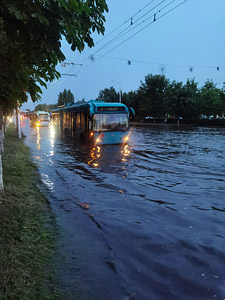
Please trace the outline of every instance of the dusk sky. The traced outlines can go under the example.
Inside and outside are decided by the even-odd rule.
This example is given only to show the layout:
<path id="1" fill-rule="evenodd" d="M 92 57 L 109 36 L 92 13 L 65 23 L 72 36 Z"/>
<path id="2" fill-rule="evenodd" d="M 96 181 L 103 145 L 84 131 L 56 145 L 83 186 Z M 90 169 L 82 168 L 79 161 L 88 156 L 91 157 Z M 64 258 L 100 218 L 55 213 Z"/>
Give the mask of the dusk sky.
<path id="1" fill-rule="evenodd" d="M 60 79 L 48 85 L 48 89 L 43 88 L 42 100 L 34 104 L 30 102 L 23 105 L 22 109 L 33 109 L 38 103 L 57 104 L 58 94 L 65 89 L 70 89 L 75 97 L 75 101 L 85 98 L 86 101 L 96 99 L 100 90 L 113 86 L 118 91 L 120 87 L 124 93 L 138 88 L 146 75 L 151 74 L 164 74 L 170 81 L 174 80 L 186 82 L 188 78 L 195 78 L 200 88 L 207 79 L 211 79 L 216 83 L 218 88 L 222 88 L 225 77 L 225 0 L 219 0 L 164 0 L 141 0 L 137 1 L 131 0 L 108 0 L 109 13 L 106 14 L 105 33 L 104 37 L 93 34 L 96 45 L 93 49 L 85 48 L 84 53 L 73 52 L 65 41 L 62 42 L 62 48 L 68 64 L 64 67 L 59 63 L 57 70 L 64 74 L 76 75 L 72 76 L 63 75 Z M 82 66 L 70 64 L 82 64 Z"/>

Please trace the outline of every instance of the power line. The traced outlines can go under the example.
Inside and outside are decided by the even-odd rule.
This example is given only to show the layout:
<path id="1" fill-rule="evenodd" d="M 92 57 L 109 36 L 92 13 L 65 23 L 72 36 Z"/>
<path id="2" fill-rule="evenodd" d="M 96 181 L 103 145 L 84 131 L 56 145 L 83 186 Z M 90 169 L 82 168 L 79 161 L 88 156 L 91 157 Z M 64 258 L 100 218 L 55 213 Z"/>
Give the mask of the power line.
<path id="1" fill-rule="evenodd" d="M 66 65 L 77 66 L 82 66 L 82 64 L 80 64 L 72 62 L 62 62 L 61 65 L 62 67 L 66 67 Z"/>
<path id="2" fill-rule="evenodd" d="M 156 0 L 153 0 L 151 1 L 142 8 L 140 9 L 133 15 L 120 25 L 117 27 L 106 36 L 101 39 L 100 41 L 96 43 L 96 45 L 103 41 L 104 39 L 108 37 L 124 25 L 130 21 L 143 10 L 147 7 Z"/>
<path id="3" fill-rule="evenodd" d="M 141 25 L 145 22 L 153 17 L 154 17 L 153 22 L 157 21 L 156 20 L 156 15 L 161 12 L 170 5 L 177 0 L 172 0 L 172 1 L 160 9 L 156 12 L 155 12 L 147 18 L 145 19 L 141 22 L 135 26 L 133 27 L 131 27 L 131 29 L 123 34 L 117 38 L 116 37 L 116 41 L 119 37 L 120 38 L 124 36 L 133 30 Z M 164 2 L 165 0 L 161 2 L 151 10 L 151 11 L 158 6 Z M 142 17 L 138 19 L 139 21 Z M 144 15 L 145 16 L 147 13 Z M 134 24 L 136 23 L 135 21 Z"/>
<path id="4" fill-rule="evenodd" d="M 77 77 L 77 75 L 76 74 L 72 74 L 67 73 L 63 74 L 59 74 L 62 76 L 66 76 Z"/>
<path id="5" fill-rule="evenodd" d="M 124 58 L 110 57 L 105 56 L 105 58 L 109 58 L 110 59 L 123 61 L 137 63 L 145 64 L 156 65 L 162 65 L 172 67 L 180 67 L 191 68 L 189 67 L 196 68 L 207 68 L 214 69 L 218 71 L 223 68 L 225 68 L 225 66 L 220 66 L 216 65 L 212 66 L 213 65 L 208 66 L 198 65 L 185 65 L 173 64 L 169 64 L 154 62 L 145 61 L 137 60 L 128 59 Z"/>
<path id="6" fill-rule="evenodd" d="M 156 16 L 156 14 L 160 12 L 164 9 L 170 5 L 177 0 L 173 0 L 168 4 L 158 11 L 153 14 L 149 17 L 144 20 L 135 26 L 132 26 L 135 24 L 140 20 L 150 13 L 151 12 L 156 8 L 166 1 L 168 0 L 162 0 L 161 2 L 148 11 L 143 15 L 136 20 L 137 21 L 132 22 L 129 26 L 124 29 L 114 37 L 108 42 L 102 46 L 102 47 L 95 51 L 92 55 L 93 56 L 100 51 L 114 42 L 139 26 L 146 21 L 154 16 Z M 130 30 L 127 29 L 131 28 L 130 29 Z"/>
<path id="7" fill-rule="evenodd" d="M 99 49 L 93 53 L 90 57 L 91 60 L 94 61 L 94 55 L 106 47 L 120 38 L 121 38 L 127 34 L 141 25 L 149 19 L 153 17 L 154 17 L 154 23 L 156 20 L 156 15 L 162 11 L 174 2 L 177 0 L 173 0 L 159 10 L 154 12 L 152 15 L 145 19 L 141 22 L 135 26 L 131 26 L 131 24 L 118 34 L 106 44 L 104 45 Z M 160 5 L 166 1 L 167 0 L 163 0 L 158 4 L 148 11 L 137 20 L 132 23 L 132 25 L 139 21 L 141 19 L 152 11 Z M 83 60 L 86 61 L 87 59 Z M 130 29 L 130 30 L 127 29 L 131 28 Z"/>
<path id="8" fill-rule="evenodd" d="M 138 31 L 123 41 L 113 48 L 111 49 L 107 52 L 98 58 L 95 62 L 96 62 L 107 55 L 108 54 L 126 42 L 148 27 L 152 25 L 155 21 L 154 20 L 148 24 Z M 162 15 L 157 18 L 157 20 L 158 20 L 164 17 L 171 12 L 189 0 L 184 0 L 184 1 L 180 3 Z M 87 66 L 88 67 L 90 64 Z"/>
<path id="9" fill-rule="evenodd" d="M 82 65 L 83 64 L 80 64 L 72 62 L 62 62 L 61 65 L 61 67 L 66 68 L 65 73 L 61 74 L 63 76 L 70 76 L 77 77 L 77 76 L 79 73 L 81 69 Z M 77 68 L 78 66 L 78 70 L 75 71 L 75 67 Z M 69 71 L 68 69 L 67 67 L 69 67 Z"/>
<path id="10" fill-rule="evenodd" d="M 106 39 L 119 29 L 123 26 L 130 21 L 132 22 L 132 19 L 137 15 L 143 10 L 155 1 L 156 0 L 151 0 L 150 2 L 145 5 L 145 6 L 140 9 L 125 21 L 122 23 L 117 27 L 109 33 L 102 38 L 102 39 L 98 41 L 95 45 L 96 46 L 102 42 L 102 41 Z M 88 50 L 89 52 L 91 48 L 88 48 L 87 50 L 82 53 L 83 54 L 85 54 Z M 82 62 L 86 61 L 88 59 L 84 59 Z"/>

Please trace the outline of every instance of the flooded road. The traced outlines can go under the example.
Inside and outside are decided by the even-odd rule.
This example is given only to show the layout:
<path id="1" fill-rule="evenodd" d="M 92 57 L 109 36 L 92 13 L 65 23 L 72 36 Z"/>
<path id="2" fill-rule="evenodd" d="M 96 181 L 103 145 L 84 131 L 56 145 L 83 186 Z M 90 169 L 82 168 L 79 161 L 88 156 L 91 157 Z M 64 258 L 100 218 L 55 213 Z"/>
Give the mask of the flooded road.
<path id="1" fill-rule="evenodd" d="M 121 299 L 183 299 L 225 299 L 225 145 L 225 129 L 201 128 L 143 127 L 133 128 L 128 146 L 110 146 L 94 147 L 77 145 L 69 141 L 63 141 L 57 138 L 52 128 L 31 129 L 27 123 L 21 128 L 26 136 L 25 142 L 31 149 L 33 157 L 39 168 L 43 185 L 55 213 L 62 232 L 59 241 L 59 250 L 63 257 L 59 270 L 58 283 L 64 299 L 116 300 Z"/>

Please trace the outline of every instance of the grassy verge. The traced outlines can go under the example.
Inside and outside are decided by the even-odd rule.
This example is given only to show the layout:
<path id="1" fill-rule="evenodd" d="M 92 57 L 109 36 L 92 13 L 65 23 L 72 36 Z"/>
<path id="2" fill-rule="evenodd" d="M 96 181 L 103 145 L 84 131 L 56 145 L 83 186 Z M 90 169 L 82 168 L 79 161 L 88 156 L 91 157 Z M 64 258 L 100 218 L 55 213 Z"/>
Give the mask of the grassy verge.
<path id="1" fill-rule="evenodd" d="M 52 266 L 49 262 L 52 256 L 56 237 L 56 227 L 54 221 L 54 217 L 48 205 L 46 198 L 41 193 L 37 186 L 38 171 L 36 167 L 31 160 L 29 148 L 24 145 L 22 140 L 17 138 L 15 134 L 15 127 L 10 125 L 7 131 L 4 145 L 5 149 L 3 157 L 3 170 L 4 192 L 0 193 L 0 299 L 18 299 L 22 300 L 43 299 L 59 299 L 51 285 Z"/>

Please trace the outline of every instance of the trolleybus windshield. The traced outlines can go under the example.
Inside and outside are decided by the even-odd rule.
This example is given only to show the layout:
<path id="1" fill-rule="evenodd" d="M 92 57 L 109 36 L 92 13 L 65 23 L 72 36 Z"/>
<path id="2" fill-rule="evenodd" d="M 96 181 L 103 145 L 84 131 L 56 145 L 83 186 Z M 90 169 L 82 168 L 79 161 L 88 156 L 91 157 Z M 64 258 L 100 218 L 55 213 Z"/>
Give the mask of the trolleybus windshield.
<path id="1" fill-rule="evenodd" d="M 94 131 L 123 131 L 128 130 L 129 124 L 128 115 L 126 114 L 118 114 L 112 113 L 114 114 L 95 114 L 93 119 L 93 123 Z"/>

